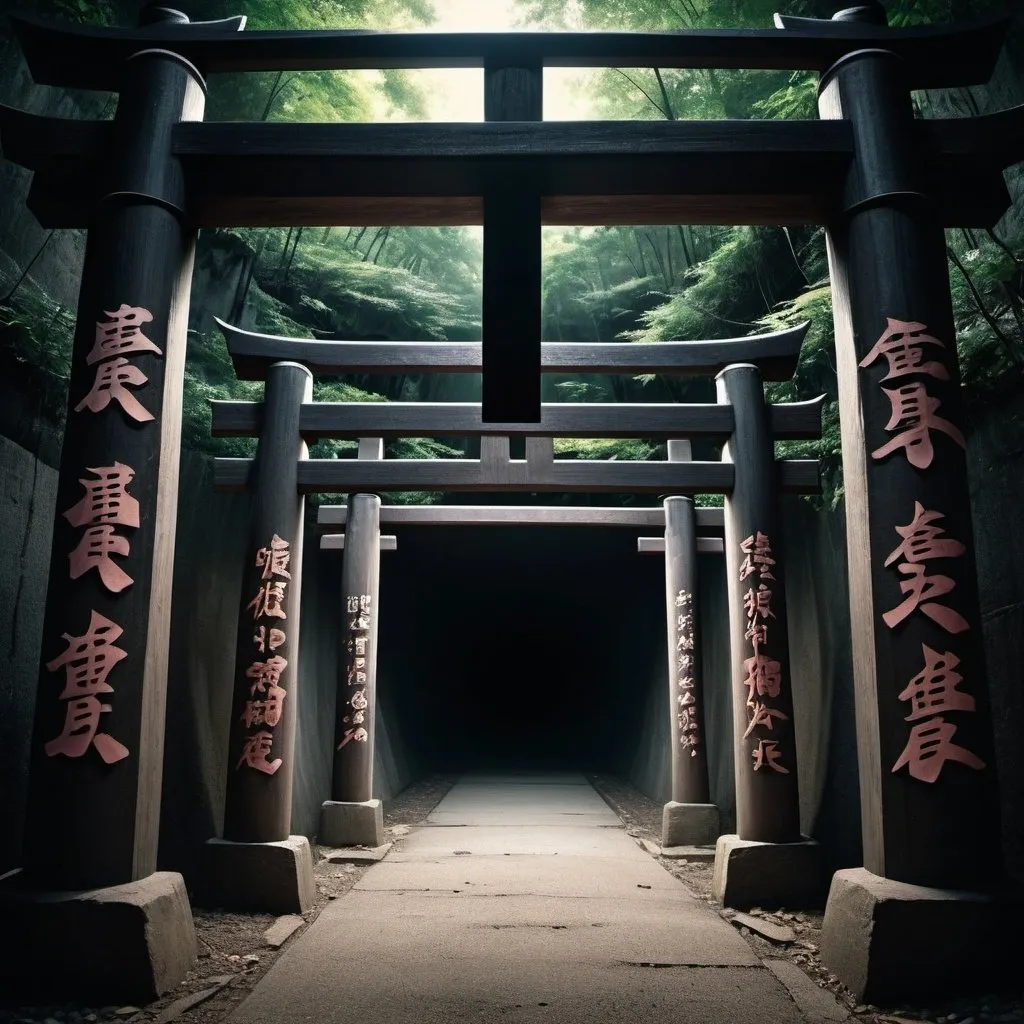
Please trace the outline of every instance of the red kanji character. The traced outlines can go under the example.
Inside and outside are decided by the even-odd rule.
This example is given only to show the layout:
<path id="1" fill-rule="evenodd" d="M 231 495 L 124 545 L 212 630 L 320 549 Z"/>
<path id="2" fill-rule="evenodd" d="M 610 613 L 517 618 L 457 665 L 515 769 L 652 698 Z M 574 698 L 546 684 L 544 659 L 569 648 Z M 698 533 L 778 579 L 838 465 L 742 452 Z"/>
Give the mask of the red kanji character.
<path id="1" fill-rule="evenodd" d="M 929 431 L 933 429 L 946 433 L 962 448 L 966 448 L 965 440 L 959 429 L 952 423 L 935 415 L 941 401 L 928 395 L 922 382 L 916 382 L 893 389 L 881 388 L 889 399 L 892 407 L 892 414 L 885 428 L 888 432 L 904 424 L 902 432 L 871 453 L 874 459 L 882 459 L 900 448 L 904 448 L 910 464 L 921 470 L 930 466 L 934 453 Z"/>
<path id="2" fill-rule="evenodd" d="M 761 739 L 756 749 L 752 751 L 754 763 L 752 768 L 755 772 L 764 767 L 768 767 L 779 773 L 789 774 L 789 770 L 782 766 L 779 762 L 781 755 L 778 750 L 778 741 Z"/>
<path id="3" fill-rule="evenodd" d="M 94 382 L 90 391 L 74 408 L 74 412 L 80 412 L 85 408 L 96 414 L 106 409 L 112 399 L 117 401 L 128 416 L 138 422 L 153 421 L 154 417 L 124 385 L 129 384 L 140 386 L 147 384 L 149 379 L 139 368 L 133 365 L 125 358 L 120 357 L 99 364 Z"/>
<path id="4" fill-rule="evenodd" d="M 770 567 L 778 563 L 770 557 L 771 553 L 769 538 L 759 531 L 741 542 L 741 550 L 746 556 L 740 567 L 740 581 L 744 580 L 755 571 L 759 572 L 759 579 L 776 579 L 770 571 Z"/>
<path id="5" fill-rule="evenodd" d="M 126 304 L 122 304 L 116 312 L 105 311 L 105 315 L 111 319 L 106 322 L 97 322 L 93 348 L 86 358 L 87 366 L 113 356 L 120 356 L 133 352 L 152 352 L 161 356 L 163 351 L 141 332 L 141 325 L 153 321 L 153 315 L 147 310 L 141 307 L 131 307 Z"/>
<path id="6" fill-rule="evenodd" d="M 247 701 L 241 719 L 247 728 L 257 725 L 265 724 L 272 727 L 277 725 L 280 720 L 283 710 L 283 702 L 287 694 L 285 690 L 278 686 L 272 685 L 267 688 L 266 699 Z"/>
<path id="7" fill-rule="evenodd" d="M 265 653 L 268 647 L 271 652 L 275 650 L 286 642 L 287 638 L 285 633 L 281 630 L 275 627 L 271 627 L 268 634 L 267 627 L 263 625 L 259 625 L 256 629 L 253 639 L 258 648 L 259 653 Z"/>
<path id="8" fill-rule="evenodd" d="M 744 661 L 744 670 L 748 673 L 744 683 L 749 689 L 748 701 L 753 701 L 755 695 L 777 698 L 781 688 L 781 664 L 765 655 L 757 654 L 755 656 Z"/>
<path id="9" fill-rule="evenodd" d="M 887 318 L 887 328 L 867 355 L 858 365 L 863 368 L 871 365 L 883 355 L 888 363 L 889 371 L 883 381 L 916 373 L 926 374 L 942 380 L 949 380 L 948 370 L 940 362 L 923 362 L 924 350 L 922 346 L 927 344 L 945 348 L 944 342 L 924 332 L 928 329 L 924 324 Z"/>
<path id="10" fill-rule="evenodd" d="M 86 491 L 85 496 L 63 514 L 70 524 L 76 527 L 104 523 L 137 528 L 140 524 L 138 500 L 127 493 L 126 487 L 133 480 L 135 473 L 134 468 L 116 461 L 112 466 L 90 467 L 86 470 L 96 475 L 96 480 L 79 479 Z"/>
<path id="11" fill-rule="evenodd" d="M 78 545 L 69 555 L 70 569 L 70 579 L 77 579 L 91 568 L 96 568 L 100 578 L 105 587 L 112 592 L 119 593 L 133 583 L 133 579 L 111 558 L 111 554 L 128 555 L 131 548 L 127 539 L 115 533 L 113 526 L 106 524 L 90 526 L 84 533 Z"/>
<path id="12" fill-rule="evenodd" d="M 347 729 L 336 749 L 341 750 L 349 741 L 368 742 L 368 732 L 364 727 L 360 727 Z"/>
<path id="13" fill-rule="evenodd" d="M 772 591 L 763 583 L 758 586 L 757 592 L 750 588 L 744 596 L 744 607 L 749 620 L 759 616 L 763 619 L 770 617 L 775 618 L 774 614 L 770 609 Z"/>
<path id="14" fill-rule="evenodd" d="M 242 756 L 236 765 L 236 770 L 243 765 L 250 767 L 270 775 L 274 774 L 279 768 L 283 762 L 280 757 L 271 762 L 267 760 L 272 745 L 273 735 L 270 731 L 262 730 L 253 735 L 245 737 Z"/>
<path id="15" fill-rule="evenodd" d="M 753 715 L 743 736 L 745 740 L 755 728 L 763 726 L 773 731 L 775 718 L 787 722 L 789 717 L 779 710 L 768 706 L 763 703 L 755 701 L 749 705 L 753 711 Z"/>
<path id="16" fill-rule="evenodd" d="M 967 749 L 952 742 L 957 726 L 946 722 L 940 715 L 913 725 L 907 745 L 892 769 L 892 773 L 907 765 L 912 777 L 924 782 L 933 783 L 937 780 L 946 761 L 957 761 L 977 770 L 985 768 L 985 762 Z"/>
<path id="17" fill-rule="evenodd" d="M 917 675 L 913 677 L 907 686 L 899 695 L 900 700 L 911 702 L 911 713 L 905 717 L 905 721 L 915 721 L 936 714 L 951 711 L 974 711 L 976 706 L 975 697 L 959 691 L 955 688 L 964 679 L 955 669 L 961 661 L 956 655 L 948 651 L 941 654 L 926 645 L 922 644 L 925 663 L 924 669 Z"/>
<path id="18" fill-rule="evenodd" d="M 283 576 L 287 579 L 291 579 L 291 575 L 288 570 L 291 554 L 288 543 L 274 533 L 269 548 L 260 548 L 256 555 L 256 567 L 263 567 L 262 579 L 267 580 L 273 575 Z"/>
<path id="19" fill-rule="evenodd" d="M 278 617 L 286 620 L 287 616 L 282 607 L 287 582 L 268 581 L 259 588 L 256 596 L 249 603 L 246 607 L 253 610 L 253 620 L 263 617 Z"/>
<path id="20" fill-rule="evenodd" d="M 250 688 L 250 694 L 265 693 L 267 686 L 274 687 L 279 683 L 280 678 L 288 663 L 283 657 L 276 655 L 264 661 L 255 661 L 245 670 L 245 677 L 254 680 Z"/>

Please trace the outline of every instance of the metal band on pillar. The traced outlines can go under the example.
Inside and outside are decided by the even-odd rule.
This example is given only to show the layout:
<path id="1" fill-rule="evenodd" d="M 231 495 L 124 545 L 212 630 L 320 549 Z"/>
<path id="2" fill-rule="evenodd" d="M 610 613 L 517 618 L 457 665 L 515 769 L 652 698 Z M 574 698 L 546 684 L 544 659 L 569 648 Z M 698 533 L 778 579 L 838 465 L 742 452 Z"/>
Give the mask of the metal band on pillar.
<path id="1" fill-rule="evenodd" d="M 48 888 L 85 889 L 134 881 L 155 872 L 159 818 L 183 375 L 194 238 L 181 219 L 186 197 L 181 167 L 172 154 L 172 130 L 180 120 L 202 120 L 206 90 L 198 71 L 175 53 L 147 49 L 127 61 L 114 124 L 113 158 L 106 165 L 106 193 L 118 201 L 100 201 L 93 213 L 87 241 L 72 358 L 67 421 L 62 453 L 33 740 L 26 838 L 26 871 Z"/>
<path id="2" fill-rule="evenodd" d="M 980 895 L 1001 878 L 999 807 L 973 548 L 958 360 L 942 216 L 929 190 L 931 153 L 921 148 L 902 60 L 881 48 L 849 53 L 824 75 L 818 104 L 822 118 L 843 118 L 852 129 L 855 151 L 838 215 L 828 226 L 844 473 L 864 867 L 839 871 L 832 882 L 823 930 L 822 957 L 859 998 L 875 1002 L 983 982 L 981 976 L 997 968 L 1001 948 L 992 902 Z M 878 4 L 843 13 L 843 20 L 885 22 Z"/>

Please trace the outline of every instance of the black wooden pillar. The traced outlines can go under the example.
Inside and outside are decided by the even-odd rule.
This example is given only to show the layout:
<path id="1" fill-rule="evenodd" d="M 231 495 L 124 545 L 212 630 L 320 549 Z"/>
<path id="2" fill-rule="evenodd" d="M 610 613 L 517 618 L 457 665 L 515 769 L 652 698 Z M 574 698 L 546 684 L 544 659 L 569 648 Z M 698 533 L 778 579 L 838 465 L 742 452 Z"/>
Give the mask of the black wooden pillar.
<path id="1" fill-rule="evenodd" d="M 842 195 L 841 212 L 827 227 L 832 280 L 846 503 L 852 633 L 865 868 L 889 879 L 946 889 L 985 889 L 999 877 L 999 814 L 972 540 L 958 363 L 943 227 L 934 197 L 928 194 L 929 158 L 917 143 L 911 98 L 899 57 L 880 48 L 849 53 L 823 76 L 819 104 L 822 118 L 845 118 L 854 129 L 855 155 Z M 847 12 L 844 20 L 885 20 L 875 6 Z"/>
<path id="2" fill-rule="evenodd" d="M 482 415 L 484 422 L 539 422 L 541 400 L 541 198 L 538 184 L 511 177 L 507 168 L 496 167 L 484 194 L 482 318 L 483 342 Z M 540 65 L 523 67 L 514 54 L 489 57 L 484 64 L 485 121 L 541 121 L 543 116 L 542 96 L 543 70 Z"/>
<path id="3" fill-rule="evenodd" d="M 380 499 L 377 495 L 355 494 L 350 497 L 345 537 L 345 550 L 342 577 L 342 640 L 344 651 L 338 689 L 332 799 L 337 802 L 360 803 L 372 800 L 374 754 L 375 686 L 379 613 L 380 531 Z"/>
<path id="4" fill-rule="evenodd" d="M 281 361 L 271 366 L 266 377 L 262 429 L 250 487 L 253 501 L 250 540 L 243 577 L 230 734 L 224 828 L 224 839 L 235 843 L 266 843 L 287 840 L 290 832 L 297 698 L 304 498 L 298 491 L 298 464 L 308 453 L 299 432 L 301 406 L 312 399 L 312 374 L 303 364 Z"/>
<path id="5" fill-rule="evenodd" d="M 697 598 L 697 556 L 696 523 L 692 499 L 680 496 L 664 498 L 665 528 L 665 566 L 670 708 L 672 747 L 671 800 L 683 804 L 709 804 L 710 798 L 703 707 L 703 695 Z"/>
<path id="6" fill-rule="evenodd" d="M 183 376 L 194 238 L 187 225 L 182 170 L 172 154 L 172 130 L 179 121 L 202 119 L 206 90 L 198 70 L 174 52 L 140 47 L 124 64 L 111 144 L 104 154 L 105 193 L 91 213 L 72 354 L 67 419 L 61 461 L 32 748 L 25 854 L 26 874 L 49 888 L 88 889 L 139 880 L 155 871 L 163 759 L 168 647 L 190 639 L 169 635 Z M 186 16 L 164 8 L 149 8 L 142 21 L 188 23 Z"/>
<path id="7" fill-rule="evenodd" d="M 734 464 L 735 482 L 725 501 L 725 555 L 730 624 L 731 685 L 734 720 L 737 832 L 740 839 L 771 843 L 793 843 L 801 841 L 797 768 L 777 479 L 771 431 L 760 372 L 754 365 L 738 364 L 727 367 L 716 377 L 718 402 L 733 407 L 734 428 L 722 457 Z"/>

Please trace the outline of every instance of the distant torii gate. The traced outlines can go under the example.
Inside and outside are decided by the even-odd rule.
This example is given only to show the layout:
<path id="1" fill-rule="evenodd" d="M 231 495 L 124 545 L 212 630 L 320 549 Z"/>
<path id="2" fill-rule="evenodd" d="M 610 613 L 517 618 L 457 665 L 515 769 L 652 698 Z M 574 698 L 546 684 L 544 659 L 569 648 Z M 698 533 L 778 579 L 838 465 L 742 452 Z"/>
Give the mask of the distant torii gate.
<path id="1" fill-rule="evenodd" d="M 1008 25 L 1002 18 L 967 26 L 889 30 L 880 4 L 871 0 L 824 21 L 776 16 L 777 29 L 626 33 L 510 33 L 242 32 L 244 18 L 202 25 L 161 4 L 144 8 L 138 29 L 52 25 L 17 14 L 11 21 L 37 83 L 120 94 L 113 122 L 68 121 L 0 107 L 3 154 L 34 173 L 28 201 L 44 228 L 89 227 L 74 344 L 32 745 L 24 874 L 34 885 L 62 894 L 40 899 L 22 886 L 3 898 L 33 926 L 0 970 L 17 981 L 44 972 L 79 994 L 98 984 L 120 1000 L 176 986 L 194 950 L 190 910 L 180 875 L 155 871 L 185 336 L 194 232 L 201 225 L 484 224 L 483 341 L 472 356 L 483 377 L 483 409 L 459 419 L 457 433 L 514 434 L 508 424 L 540 424 L 536 436 L 581 435 L 580 411 L 544 423 L 540 402 L 540 224 L 824 223 L 828 232 L 841 412 L 865 867 L 836 873 L 826 911 L 822 957 L 859 996 L 872 1001 L 963 982 L 992 963 L 993 885 L 1001 878 L 997 792 L 974 568 L 957 358 L 942 228 L 993 223 L 1010 205 L 1001 170 L 1024 157 L 1024 108 L 968 119 L 914 120 L 910 90 L 973 84 L 989 78 Z M 559 465 L 534 441 L 528 463 L 507 460 L 502 442 L 492 442 L 481 462 L 399 466 L 387 461 L 296 462 L 294 491 L 416 488 L 426 479 L 447 490 L 531 483 L 534 490 L 727 491 L 726 564 L 731 586 L 757 580 L 753 621 L 732 601 L 735 679 L 738 650 L 752 657 L 762 691 L 776 692 L 775 661 L 738 642 L 766 641 L 756 595 L 775 572 L 740 485 L 743 464 Z M 487 124 L 203 124 L 206 73 L 425 66 L 483 68 L 486 120 Z M 820 73 L 819 121 L 541 123 L 544 66 L 804 69 Z M 296 591 L 279 538 L 260 539 L 264 664 L 273 664 L 274 620 Z M 734 457 L 751 440 L 709 412 L 678 410 L 643 426 L 649 437 L 724 430 Z M 91 940 L 103 905 L 132 905 L 119 940 L 141 956 L 109 963 Z M 729 370 L 718 386 L 738 417 L 758 383 L 749 370 Z M 288 717 L 267 674 L 252 683 L 266 704 L 245 714 Z M 783 488 L 810 490 L 814 467 L 780 463 Z M 248 467 L 228 464 L 221 482 L 244 486 Z M 290 386 L 300 393 L 309 381 L 298 367 Z M 745 493 L 764 497 L 771 472 Z M 100 887 L 102 901 L 74 894 Z M 288 441 L 317 430 L 307 421 Z M 264 739 L 245 753 L 258 760 Z"/>

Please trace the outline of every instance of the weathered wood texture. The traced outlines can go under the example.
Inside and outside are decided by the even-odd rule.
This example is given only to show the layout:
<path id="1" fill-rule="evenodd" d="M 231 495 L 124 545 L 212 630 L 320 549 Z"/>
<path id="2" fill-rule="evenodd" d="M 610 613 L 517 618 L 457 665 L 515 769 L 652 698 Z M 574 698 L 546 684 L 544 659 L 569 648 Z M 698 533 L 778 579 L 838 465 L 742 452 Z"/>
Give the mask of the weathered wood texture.
<path id="1" fill-rule="evenodd" d="M 190 198 L 190 217 L 197 226 L 316 225 L 327 223 L 427 224 L 483 224 L 483 196 L 496 186 L 512 196 L 528 183 L 540 196 L 543 223 L 823 223 L 831 215 L 836 183 L 849 168 L 855 146 L 849 124 L 838 121 L 742 121 L 489 123 L 438 125 L 235 123 L 180 126 L 173 144 L 184 165 Z M 981 118 L 917 121 L 905 130 L 928 157 L 923 173 L 945 224 L 968 226 L 995 221 L 1010 203 L 1001 170 L 1023 158 L 1022 107 Z M 35 171 L 29 206 L 47 227 L 82 227 L 82 206 L 97 196 L 110 147 L 109 124 L 64 121 L 0 107 L 0 124 L 5 156 Z"/>
<path id="2" fill-rule="evenodd" d="M 664 555 L 666 550 L 665 537 L 642 537 L 637 539 L 637 551 L 641 554 Z M 724 554 L 724 542 L 722 538 L 707 536 L 697 536 L 696 540 L 697 554 Z"/>
<path id="3" fill-rule="evenodd" d="M 119 160 L 109 162 L 103 191 L 109 198 L 92 208 L 73 347 L 66 434 L 63 443 L 32 746 L 24 864 L 33 881 L 48 889 L 85 889 L 128 882 L 155 871 L 161 785 L 182 392 L 193 239 L 173 211 L 184 204 L 184 180 L 171 151 L 172 127 L 177 120 L 203 116 L 203 84 L 171 53 L 136 55 L 118 70 L 126 85 L 111 130 Z"/>
<path id="4" fill-rule="evenodd" d="M 703 687 L 699 619 L 699 599 L 697 557 L 700 547 L 696 532 L 696 520 L 692 499 L 673 495 L 664 501 L 665 530 L 664 539 L 668 663 L 668 691 L 671 745 L 671 800 L 683 803 L 705 804 L 710 802 L 706 739 L 703 709 Z"/>
<path id="5" fill-rule="evenodd" d="M 950 889 L 985 889 L 999 878 L 999 815 L 967 485 L 959 370 L 942 224 L 927 186 L 926 155 L 913 146 L 910 81 L 896 56 L 875 51 L 850 58 L 832 71 L 819 100 L 823 118 L 847 117 L 855 133 L 857 157 L 843 192 L 846 212 L 833 219 L 828 234 L 835 323 L 847 523 L 852 635 L 865 867 L 877 874 L 905 882 Z"/>
<path id="6" fill-rule="evenodd" d="M 298 488 L 305 493 L 393 492 L 403 490 L 664 493 L 725 493 L 733 489 L 733 465 L 720 462 L 696 462 L 690 463 L 560 460 L 548 465 L 500 459 L 490 460 L 387 460 L 371 463 L 353 459 L 327 460 L 309 459 L 298 467 Z M 820 491 L 819 468 L 817 460 L 783 460 L 778 463 L 779 485 L 784 492 L 812 494 Z M 229 491 L 248 487 L 252 459 L 217 458 L 214 471 L 215 487 Z"/>
<path id="7" fill-rule="evenodd" d="M 455 436 L 476 437 L 494 433 L 504 436 L 594 438 L 627 437 L 662 438 L 681 436 L 723 438 L 732 433 L 733 413 L 727 406 L 708 404 L 633 404 L 545 403 L 536 422 L 486 422 L 482 417 L 480 403 L 434 403 L 392 402 L 339 403 L 317 402 L 303 408 L 300 418 L 300 433 L 309 440 L 374 436 L 385 438 Z M 797 403 L 772 405 L 769 412 L 769 427 L 775 439 L 807 439 L 820 437 L 823 398 Z M 212 401 L 212 436 L 254 436 L 259 432 L 260 402 Z"/>
<path id="8" fill-rule="evenodd" d="M 541 372 L 553 373 L 714 375 L 733 362 L 748 362 L 757 365 L 765 380 L 788 380 L 793 376 L 808 324 L 803 324 L 777 332 L 716 341 L 670 341 L 653 344 L 613 343 L 543 343 L 541 347 Z M 480 342 L 380 342 L 324 341 L 261 334 L 243 330 L 217 319 L 239 379 L 263 380 L 269 363 L 285 359 L 304 363 L 315 374 L 372 373 L 479 373 L 482 367 Z"/>
<path id="9" fill-rule="evenodd" d="M 380 546 L 380 498 L 375 495 L 355 494 L 350 498 L 350 517 L 347 527 L 341 591 L 342 643 L 344 651 L 338 683 L 334 761 L 331 799 L 337 801 L 365 802 L 373 798 L 373 768 L 377 643 L 380 611 L 379 592 Z"/>
<path id="10" fill-rule="evenodd" d="M 399 505 L 381 506 L 380 521 L 382 525 L 472 525 L 476 526 L 587 525 L 632 528 L 664 528 L 664 510 L 662 506 L 646 508 L 583 506 L 523 506 L 443 505 L 428 506 Z M 704 531 L 721 531 L 724 523 L 724 510 L 720 508 L 695 508 L 697 528 Z M 348 506 L 321 506 L 318 510 L 318 524 L 323 525 L 345 525 L 348 517 Z"/>
<path id="11" fill-rule="evenodd" d="M 249 548 L 243 574 L 228 755 L 228 769 L 223 838 L 237 842 L 272 842 L 285 840 L 290 833 L 297 713 L 304 499 L 297 486 L 298 466 L 308 453 L 297 428 L 302 403 L 312 400 L 312 374 L 298 363 L 278 363 L 270 368 L 267 379 L 260 438 L 254 469 L 253 503 Z"/>
<path id="12" fill-rule="evenodd" d="M 779 843 L 795 842 L 801 839 L 795 738 L 779 504 L 779 485 L 761 379 L 755 367 L 739 365 L 725 369 L 717 379 L 719 401 L 733 405 L 736 427 L 722 455 L 735 466 L 734 485 L 725 500 L 725 542 L 735 754 L 737 831 L 741 839 Z M 762 535 L 770 546 L 771 563 L 757 564 L 756 555 Z"/>
<path id="13" fill-rule="evenodd" d="M 823 71 L 847 52 L 883 46 L 902 56 L 914 88 L 977 84 L 990 78 L 1009 20 L 998 16 L 969 25 L 921 27 L 897 30 L 853 23 L 823 24 L 799 31 L 724 29 L 664 32 L 619 32 L 385 33 L 343 30 L 247 32 L 236 37 L 224 31 L 238 25 L 232 21 L 198 28 L 193 37 L 169 26 L 130 32 L 115 28 L 57 25 L 19 13 L 12 21 L 36 82 L 59 86 L 113 90 L 122 87 L 116 72 L 134 45 L 177 49 L 206 73 L 221 72 L 372 68 L 522 66 L 755 68 Z"/>

